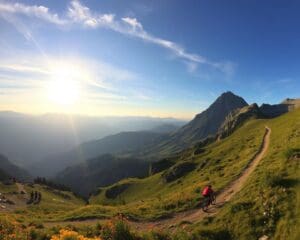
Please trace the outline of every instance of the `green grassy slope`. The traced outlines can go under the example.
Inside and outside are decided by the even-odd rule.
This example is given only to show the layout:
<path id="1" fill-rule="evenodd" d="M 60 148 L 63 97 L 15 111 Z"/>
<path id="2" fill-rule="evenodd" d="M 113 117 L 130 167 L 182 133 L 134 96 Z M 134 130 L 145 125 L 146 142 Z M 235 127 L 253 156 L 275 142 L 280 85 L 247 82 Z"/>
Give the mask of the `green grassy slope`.
<path id="1" fill-rule="evenodd" d="M 105 191 L 109 188 L 104 188 L 100 190 L 100 194 L 91 198 L 90 203 L 116 206 L 131 215 L 135 217 L 154 218 L 163 216 L 175 211 L 181 211 L 185 209 L 192 208 L 198 204 L 200 196 L 200 190 L 206 183 L 211 183 L 216 190 L 220 190 L 235 178 L 242 170 L 260 146 L 264 132 L 264 127 L 267 120 L 251 120 L 229 137 L 223 140 L 214 143 L 206 147 L 204 153 L 198 155 L 194 155 L 195 147 L 181 153 L 178 157 L 178 162 L 190 161 L 196 163 L 196 169 L 180 179 L 167 183 L 162 176 L 163 173 L 159 173 L 147 178 L 139 180 L 137 179 L 130 179 L 124 180 L 116 184 L 130 184 L 127 189 L 114 199 L 110 199 L 105 196 Z"/>
<path id="2" fill-rule="evenodd" d="M 117 184 L 129 183 L 129 187 L 114 199 L 108 199 L 103 188 L 99 195 L 91 197 L 90 202 L 96 204 L 103 204 L 112 206 L 134 217 L 141 218 L 157 218 L 173 212 L 195 207 L 200 196 L 199 188 L 210 182 L 217 190 L 221 189 L 237 175 L 258 148 L 266 125 L 272 129 L 270 147 L 265 157 L 247 182 L 242 191 L 236 195 L 230 203 L 226 205 L 216 217 L 208 218 L 201 222 L 190 226 L 191 229 L 209 235 L 211 230 L 216 233 L 220 232 L 228 235 L 228 239 L 256 239 L 263 235 L 272 236 L 276 239 L 296 239 L 300 236 L 298 228 L 300 191 L 299 187 L 300 111 L 299 109 L 274 119 L 264 120 L 251 120 L 229 137 L 221 141 L 209 145 L 204 153 L 193 157 L 193 148 L 182 153 L 183 161 L 193 161 L 197 163 L 197 169 L 176 181 L 169 183 L 162 181 L 161 172 L 143 180 L 129 179 Z M 208 159 L 207 164 L 199 171 L 200 164 Z"/>
<path id="3" fill-rule="evenodd" d="M 53 189 L 43 185 L 33 184 L 35 185 L 24 185 L 25 190 L 28 195 L 25 195 L 21 198 L 21 195 L 17 193 L 17 187 L 14 185 L 7 186 L 0 184 L 0 192 L 7 193 L 6 196 L 9 199 L 20 199 L 20 200 L 16 202 L 17 206 L 13 206 L 15 210 L 9 214 L 16 219 L 21 222 L 27 222 L 41 221 L 39 222 L 61 219 L 61 216 L 67 212 L 77 208 L 85 205 L 85 202 L 81 199 L 77 197 L 72 193 L 65 191 L 61 191 Z M 26 198 L 28 199 L 31 191 L 39 191 L 42 195 L 42 201 L 38 204 L 32 204 L 26 205 Z M 0 212 L 0 216 L 4 216 L 8 214 L 7 212 Z"/>
<path id="4" fill-rule="evenodd" d="M 204 221 L 190 227 L 197 230 L 204 235 L 212 231 L 215 232 L 226 232 L 230 239 L 257 239 L 264 235 L 277 239 L 288 239 L 295 240 L 300 238 L 299 223 L 300 215 L 299 211 L 300 193 L 300 182 L 299 178 L 300 174 L 299 166 L 300 156 L 300 109 L 272 120 L 268 120 L 266 124 L 272 129 L 270 147 L 265 158 L 261 162 L 246 184 L 241 192 L 237 194 L 229 204 L 223 208 L 219 214 L 214 218 L 208 218 Z"/>
<path id="5" fill-rule="evenodd" d="M 17 186 L 14 184 L 10 184 L 8 185 L 1 182 L 0 183 L 0 193 L 12 193 L 17 191 Z"/>
<path id="6" fill-rule="evenodd" d="M 68 192 L 58 193 L 39 185 L 34 185 L 34 189 L 26 185 L 27 192 L 34 190 L 42 192 L 42 202 L 38 205 L 27 206 L 10 214 L 20 222 L 27 223 L 31 221 L 55 221 L 110 217 L 119 212 L 125 213 L 127 216 L 138 219 L 155 219 L 167 216 L 173 213 L 196 207 L 199 202 L 202 187 L 208 183 L 212 184 L 216 190 L 220 190 L 238 176 L 259 148 L 263 137 L 266 125 L 272 129 L 269 148 L 266 155 L 261 161 L 246 183 L 241 191 L 219 210 L 218 214 L 212 217 L 208 216 L 203 220 L 184 225 L 187 231 L 180 239 L 184 240 L 189 239 L 241 239 L 254 240 L 266 235 L 273 239 L 299 239 L 300 199 L 299 169 L 300 155 L 300 109 L 273 119 L 257 120 L 250 120 L 228 137 L 204 147 L 204 152 L 195 155 L 196 146 L 182 152 L 175 157 L 177 165 L 186 162 L 194 163 L 196 167 L 184 176 L 167 183 L 163 177 L 170 169 L 143 179 L 126 179 L 112 186 L 99 189 L 99 193 L 91 197 L 89 206 Z M 113 187 L 126 185 L 123 192 L 112 198 L 106 197 L 106 191 Z"/>

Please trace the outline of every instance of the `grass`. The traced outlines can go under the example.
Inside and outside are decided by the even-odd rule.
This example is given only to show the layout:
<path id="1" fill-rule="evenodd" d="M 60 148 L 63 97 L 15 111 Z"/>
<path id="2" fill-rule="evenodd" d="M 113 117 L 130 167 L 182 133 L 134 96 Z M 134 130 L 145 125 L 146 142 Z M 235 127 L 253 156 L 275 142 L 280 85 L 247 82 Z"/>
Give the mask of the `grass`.
<path id="1" fill-rule="evenodd" d="M 11 184 L 7 185 L 2 183 L 1 181 L 0 183 L 0 193 L 12 193 L 17 191 L 17 186 L 15 184 Z"/>
<path id="2" fill-rule="evenodd" d="M 178 154 L 177 161 L 191 161 L 198 165 L 195 170 L 177 180 L 167 183 L 162 179 L 162 172 L 144 179 L 127 179 L 116 184 L 130 184 L 127 189 L 114 199 L 108 199 L 105 195 L 106 188 L 101 189 L 100 194 L 90 198 L 90 204 L 98 204 L 118 207 L 118 209 L 135 218 L 159 218 L 168 215 L 173 212 L 194 208 L 199 203 L 200 195 L 200 190 L 204 185 L 211 183 L 217 191 L 223 188 L 239 174 L 260 146 L 264 132 L 264 127 L 265 121 L 260 120 L 256 121 L 251 121 L 228 138 L 207 146 L 202 154 L 194 155 L 195 147 Z M 252 131 L 254 127 L 256 131 Z"/>
<path id="3" fill-rule="evenodd" d="M 240 172 L 257 149 L 261 141 L 265 124 L 272 129 L 270 147 L 266 155 L 245 185 L 241 192 L 236 195 L 231 202 L 221 209 L 217 216 L 212 218 L 209 222 L 204 221 L 188 226 L 189 231 L 193 231 L 200 235 L 204 233 L 228 231 L 228 238 L 233 239 L 257 239 L 263 235 L 267 235 L 277 239 L 298 239 L 300 233 L 298 229 L 300 216 L 299 211 L 300 194 L 299 183 L 299 158 L 296 157 L 300 148 L 300 109 L 277 118 L 268 120 L 252 120 L 242 127 L 229 137 L 219 142 L 214 143 L 206 147 L 204 153 L 196 156 L 193 155 L 193 148 L 182 152 L 178 160 L 195 161 L 198 165 L 198 169 L 172 183 L 163 183 L 160 173 L 142 180 L 132 179 L 121 181 L 132 185 L 116 199 L 106 199 L 104 187 L 98 196 L 91 197 L 91 203 L 108 205 L 118 207 L 122 211 L 137 218 L 159 218 L 177 211 L 195 207 L 200 195 L 200 188 L 210 181 L 219 191 Z"/>
<path id="4" fill-rule="evenodd" d="M 144 179 L 126 179 L 116 184 L 129 184 L 127 188 L 115 198 L 107 198 L 105 192 L 109 187 L 100 189 L 99 193 L 91 197 L 89 205 L 85 205 L 84 201 L 67 192 L 58 193 L 39 185 L 34 185 L 34 190 L 42 192 L 42 202 L 38 205 L 29 206 L 10 214 L 12 218 L 25 225 L 34 222 L 37 227 L 39 222 L 52 221 L 79 220 L 94 218 L 100 219 L 113 216 L 121 212 L 134 219 L 156 219 L 166 217 L 173 213 L 196 207 L 199 202 L 202 187 L 210 182 L 216 190 L 220 190 L 237 177 L 253 156 L 260 146 L 266 125 L 272 129 L 269 149 L 266 155 L 247 181 L 242 190 L 213 217 L 208 217 L 199 222 L 179 224 L 177 235 L 171 238 L 163 233 L 155 233 L 142 239 L 179 239 L 183 240 L 206 239 L 257 239 L 265 234 L 273 239 L 299 239 L 300 233 L 299 229 L 300 207 L 299 160 L 298 156 L 300 147 L 300 110 L 296 110 L 277 118 L 265 120 L 251 120 L 244 125 L 227 138 L 204 147 L 204 152 L 194 155 L 196 148 L 192 147 L 175 156 L 176 162 L 190 161 L 196 164 L 196 169 L 181 177 L 168 183 L 162 177 L 163 171 Z M 31 188 L 27 185 L 26 190 L 30 192 Z M 86 230 L 76 229 L 81 233 Z M 5 188 L 0 184 L 0 189 Z M 182 232 L 180 228 L 186 228 Z"/>
<path id="5" fill-rule="evenodd" d="M 237 194 L 229 204 L 221 210 L 217 216 L 206 226 L 202 223 L 195 224 L 192 228 L 199 231 L 214 228 L 226 228 L 231 234 L 233 239 L 257 239 L 263 235 L 267 235 L 273 239 L 289 239 L 294 240 L 299 239 L 299 225 L 300 213 L 299 215 L 300 186 L 299 175 L 300 177 L 299 164 L 300 160 L 293 157 L 294 149 L 299 149 L 300 145 L 300 111 L 298 110 L 275 119 L 267 120 L 267 124 L 272 130 L 270 146 L 266 156 L 261 162 L 248 181 L 241 192 Z"/>
<path id="6" fill-rule="evenodd" d="M 77 198 L 73 193 L 56 190 L 41 185 L 35 184 L 33 185 L 25 185 L 25 189 L 28 194 L 32 191 L 36 191 L 41 192 L 42 196 L 42 200 L 39 204 L 35 204 L 25 205 L 25 207 L 21 207 L 14 211 L 9 214 L 19 222 L 26 224 L 33 223 L 41 223 L 47 221 L 59 220 L 65 213 L 73 210 L 85 205 L 85 202 L 81 199 Z M 0 217 L 8 214 L 0 212 Z M 25 204 L 25 200 L 23 200 L 23 204 Z"/>

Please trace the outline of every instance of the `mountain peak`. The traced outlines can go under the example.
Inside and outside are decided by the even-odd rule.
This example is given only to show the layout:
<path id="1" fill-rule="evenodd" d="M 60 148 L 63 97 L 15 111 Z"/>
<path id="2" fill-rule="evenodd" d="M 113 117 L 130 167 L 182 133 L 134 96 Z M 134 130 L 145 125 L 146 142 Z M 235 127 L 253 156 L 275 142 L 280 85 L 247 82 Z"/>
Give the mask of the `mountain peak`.
<path id="1" fill-rule="evenodd" d="M 225 99 L 223 98 L 227 99 L 225 98 L 230 99 L 241 99 L 245 100 L 243 98 L 237 95 L 230 91 L 225 91 L 227 92 L 223 92 L 217 99 L 217 100 L 220 99 Z"/>
<path id="2" fill-rule="evenodd" d="M 218 108 L 220 107 L 225 108 L 223 107 L 228 108 L 229 112 L 230 111 L 234 109 L 239 108 L 246 106 L 248 106 L 248 103 L 241 97 L 236 95 L 230 91 L 228 91 L 223 93 L 215 100 L 215 102 L 206 110 L 211 110 L 215 111 L 217 107 Z"/>
<path id="3" fill-rule="evenodd" d="M 221 97 L 236 96 L 233 92 L 229 91 L 225 91 L 227 92 L 223 92 L 220 96 Z"/>
<path id="4" fill-rule="evenodd" d="M 186 146 L 191 143 L 195 143 L 211 135 L 212 136 L 216 134 L 224 121 L 227 115 L 234 110 L 242 108 L 248 105 L 246 101 L 242 98 L 236 95 L 229 91 L 223 93 L 204 111 L 196 115 L 194 119 L 184 126 L 175 132 L 172 136 L 172 141 L 178 145 L 179 141 L 182 148 Z"/>

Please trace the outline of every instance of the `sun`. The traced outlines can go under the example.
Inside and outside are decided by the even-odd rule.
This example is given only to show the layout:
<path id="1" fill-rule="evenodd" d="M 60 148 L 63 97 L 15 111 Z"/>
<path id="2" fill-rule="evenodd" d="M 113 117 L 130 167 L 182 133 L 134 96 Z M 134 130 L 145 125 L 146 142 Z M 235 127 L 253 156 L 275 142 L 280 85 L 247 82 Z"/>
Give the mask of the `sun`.
<path id="1" fill-rule="evenodd" d="M 78 101 L 80 93 L 80 74 L 78 73 L 78 69 L 69 65 L 65 64 L 61 64 L 55 66 L 51 73 L 51 77 L 47 83 L 46 89 L 48 98 L 53 103 L 63 106 L 73 105 Z"/>

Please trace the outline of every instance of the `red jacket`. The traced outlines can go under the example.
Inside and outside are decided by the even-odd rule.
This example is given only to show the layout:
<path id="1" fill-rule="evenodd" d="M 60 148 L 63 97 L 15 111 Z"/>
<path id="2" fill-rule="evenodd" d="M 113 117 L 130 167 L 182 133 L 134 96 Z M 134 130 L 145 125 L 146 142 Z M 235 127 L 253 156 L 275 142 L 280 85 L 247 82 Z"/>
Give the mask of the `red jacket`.
<path id="1" fill-rule="evenodd" d="M 208 196 L 213 193 L 213 190 L 207 186 L 203 189 L 202 194 L 204 196 Z"/>

